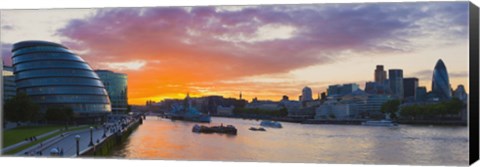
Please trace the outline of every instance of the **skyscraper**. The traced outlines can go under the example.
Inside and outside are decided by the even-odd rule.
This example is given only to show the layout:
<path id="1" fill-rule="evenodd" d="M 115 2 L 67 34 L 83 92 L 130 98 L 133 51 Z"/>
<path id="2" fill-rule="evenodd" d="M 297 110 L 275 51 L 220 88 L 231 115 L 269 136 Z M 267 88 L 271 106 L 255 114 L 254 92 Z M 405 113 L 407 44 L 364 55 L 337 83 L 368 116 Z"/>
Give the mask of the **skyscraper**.
<path id="1" fill-rule="evenodd" d="M 379 84 L 384 84 L 384 80 L 385 81 L 387 77 L 386 75 L 386 71 L 384 70 L 384 66 L 382 65 L 377 65 L 375 70 L 374 77 L 375 82 Z"/>
<path id="2" fill-rule="evenodd" d="M 426 87 L 422 86 L 421 87 L 417 87 L 416 94 L 416 101 L 422 101 L 426 100 L 427 96 L 427 92 Z"/>
<path id="3" fill-rule="evenodd" d="M 301 101 L 309 101 L 313 100 L 312 93 L 312 89 L 309 87 L 307 86 L 303 88 L 302 92 Z"/>
<path id="4" fill-rule="evenodd" d="M 389 83 L 391 94 L 396 98 L 403 98 L 403 92 L 404 94 L 403 85 L 403 70 L 399 69 L 390 69 L 388 75 L 389 73 Z"/>
<path id="5" fill-rule="evenodd" d="M 45 111 L 51 107 L 70 107 L 79 116 L 94 117 L 103 115 L 111 111 L 111 104 L 104 86 L 98 76 L 84 60 L 64 46 L 55 43 L 43 41 L 25 41 L 13 44 L 12 55 L 12 63 L 14 68 L 15 80 L 18 93 L 26 93 L 35 103 L 39 104 L 41 111 Z"/>
<path id="6" fill-rule="evenodd" d="M 327 90 L 328 96 L 343 96 L 349 94 L 358 90 L 359 89 L 359 85 L 355 83 L 349 83 L 351 84 L 335 85 L 329 85 L 328 89 Z"/>
<path id="7" fill-rule="evenodd" d="M 455 91 L 454 90 L 454 94 L 453 96 L 466 103 L 468 99 L 468 96 L 465 89 L 463 85 L 458 85 Z"/>
<path id="8" fill-rule="evenodd" d="M 117 113 L 121 113 L 127 111 L 128 107 L 127 88 L 127 74 L 117 73 L 107 70 L 95 70 L 95 71 L 105 86 L 106 89 L 112 106 L 112 112 Z"/>
<path id="9" fill-rule="evenodd" d="M 441 59 L 439 59 L 436 64 L 434 68 L 432 79 L 432 93 L 437 97 L 443 100 L 448 99 L 450 99 L 452 95 L 451 88 L 449 81 L 448 73 L 446 67 L 444 63 Z"/>
<path id="10" fill-rule="evenodd" d="M 408 98 L 414 100 L 416 99 L 416 93 L 418 86 L 418 78 L 404 78 L 403 80 L 404 98 Z"/>

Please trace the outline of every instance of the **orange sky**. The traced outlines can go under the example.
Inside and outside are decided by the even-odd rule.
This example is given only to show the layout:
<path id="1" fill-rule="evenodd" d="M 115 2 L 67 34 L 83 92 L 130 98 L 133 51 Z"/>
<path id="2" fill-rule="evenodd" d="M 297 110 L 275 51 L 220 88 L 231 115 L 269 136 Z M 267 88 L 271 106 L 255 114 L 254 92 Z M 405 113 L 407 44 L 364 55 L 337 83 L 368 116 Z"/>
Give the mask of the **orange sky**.
<path id="1" fill-rule="evenodd" d="M 283 95 L 288 95 L 293 100 L 297 100 L 303 87 L 308 86 L 313 89 L 314 98 L 331 84 L 356 83 L 360 84 L 362 89 L 365 82 L 373 80 L 373 74 L 376 64 L 382 64 L 387 69 L 399 68 L 404 69 L 404 77 L 419 77 L 421 86 L 430 87 L 431 73 L 437 60 L 441 58 L 446 63 L 453 89 L 459 84 L 465 84 L 468 92 L 468 2 L 426 2 L 424 3 L 385 3 L 253 6 L 223 7 L 185 7 L 85 9 L 51 10 L 14 10 L 1 13 L 2 34 L 1 41 L 4 59 L 8 65 L 11 44 L 23 40 L 46 40 L 63 44 L 76 52 L 95 69 L 105 69 L 128 74 L 128 96 L 130 104 L 144 104 L 148 100 L 159 101 L 166 98 L 183 98 L 188 91 L 193 96 L 218 95 L 237 98 L 242 91 L 244 99 L 250 100 L 255 97 L 262 99 L 280 100 Z"/>

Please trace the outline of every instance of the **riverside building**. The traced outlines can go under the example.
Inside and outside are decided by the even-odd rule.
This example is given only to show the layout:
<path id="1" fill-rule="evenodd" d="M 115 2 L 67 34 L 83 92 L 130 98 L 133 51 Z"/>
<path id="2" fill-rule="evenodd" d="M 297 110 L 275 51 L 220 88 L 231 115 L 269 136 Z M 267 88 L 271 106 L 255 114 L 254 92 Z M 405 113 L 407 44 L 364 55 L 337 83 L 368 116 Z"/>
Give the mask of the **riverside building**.
<path id="1" fill-rule="evenodd" d="M 7 66 L 3 66 L 2 77 L 3 75 L 3 103 L 4 105 L 6 101 L 12 98 L 16 95 L 16 90 L 15 77 L 13 73 L 13 67 Z"/>
<path id="2" fill-rule="evenodd" d="M 95 117 L 102 116 L 111 112 L 111 104 L 104 86 L 99 77 L 85 61 L 66 47 L 59 44 L 45 41 L 24 41 L 13 44 L 12 52 L 12 62 L 14 69 L 15 81 L 18 93 L 26 93 L 35 103 L 39 104 L 41 112 L 45 112 L 49 107 L 71 107 L 76 115 L 82 117 Z"/>
<path id="3" fill-rule="evenodd" d="M 127 85 L 127 75 L 122 73 L 117 73 L 107 70 L 95 70 L 95 71 L 100 78 L 100 79 L 103 83 L 107 92 L 108 93 L 112 108 L 112 112 L 115 113 L 126 113 L 128 109 Z"/>
<path id="4" fill-rule="evenodd" d="M 403 82 L 403 70 L 399 69 L 391 69 L 387 72 L 389 72 L 389 85 L 392 96 L 393 96 L 400 99 L 403 98 L 404 91 Z"/>

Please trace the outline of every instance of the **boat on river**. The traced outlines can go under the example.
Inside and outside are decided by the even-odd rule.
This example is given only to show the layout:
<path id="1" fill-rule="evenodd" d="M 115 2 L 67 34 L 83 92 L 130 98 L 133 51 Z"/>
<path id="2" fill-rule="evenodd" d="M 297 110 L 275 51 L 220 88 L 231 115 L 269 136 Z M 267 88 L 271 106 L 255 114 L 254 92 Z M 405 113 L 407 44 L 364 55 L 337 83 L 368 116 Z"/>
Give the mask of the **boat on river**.
<path id="1" fill-rule="evenodd" d="M 261 121 L 260 125 L 265 127 L 278 128 L 282 128 L 282 126 L 279 122 L 267 120 L 262 120 L 264 121 Z"/>
<path id="2" fill-rule="evenodd" d="M 261 127 L 257 128 L 253 127 L 250 127 L 249 130 L 254 131 L 265 131 L 267 130 Z"/>
<path id="3" fill-rule="evenodd" d="M 210 127 L 202 125 L 199 125 L 197 124 L 193 126 L 192 131 L 192 132 L 199 133 L 220 133 L 225 134 L 236 135 L 237 133 L 237 129 L 232 125 L 222 126 L 224 125 L 218 126 L 214 126 Z"/>
<path id="4" fill-rule="evenodd" d="M 211 119 L 210 115 L 206 114 L 203 113 L 197 110 L 196 108 L 192 107 L 190 98 L 188 94 L 184 101 L 183 105 L 174 104 L 170 107 L 172 107 L 171 111 L 165 114 L 167 118 L 169 118 L 172 120 L 181 120 L 193 122 L 207 123 L 211 123 Z"/>
<path id="5" fill-rule="evenodd" d="M 369 126 L 397 126 L 397 123 L 394 122 L 390 120 L 372 120 L 370 121 L 366 121 L 362 123 L 362 125 Z"/>

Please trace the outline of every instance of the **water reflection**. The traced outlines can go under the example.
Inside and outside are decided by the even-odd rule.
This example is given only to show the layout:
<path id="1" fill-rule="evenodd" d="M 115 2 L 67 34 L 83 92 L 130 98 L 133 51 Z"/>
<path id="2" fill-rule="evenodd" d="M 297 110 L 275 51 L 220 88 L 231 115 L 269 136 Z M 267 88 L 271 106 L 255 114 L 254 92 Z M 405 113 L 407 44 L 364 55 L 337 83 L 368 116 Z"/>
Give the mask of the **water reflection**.
<path id="1" fill-rule="evenodd" d="M 199 134 L 190 132 L 194 123 L 168 120 L 149 116 L 145 122 L 133 133 L 124 146 L 113 152 L 115 157 L 150 159 L 199 160 L 242 161 L 295 162 L 330 163 L 405 164 L 458 165 L 468 165 L 468 127 L 445 127 L 413 126 L 402 125 L 397 128 L 341 125 L 312 125 L 289 123 L 283 123 L 283 129 L 267 128 L 266 132 L 247 130 L 251 127 L 258 127 L 260 122 L 253 120 L 249 120 L 222 118 L 213 118 L 210 125 L 233 124 L 238 130 L 238 135 L 234 136 L 222 134 Z"/>

